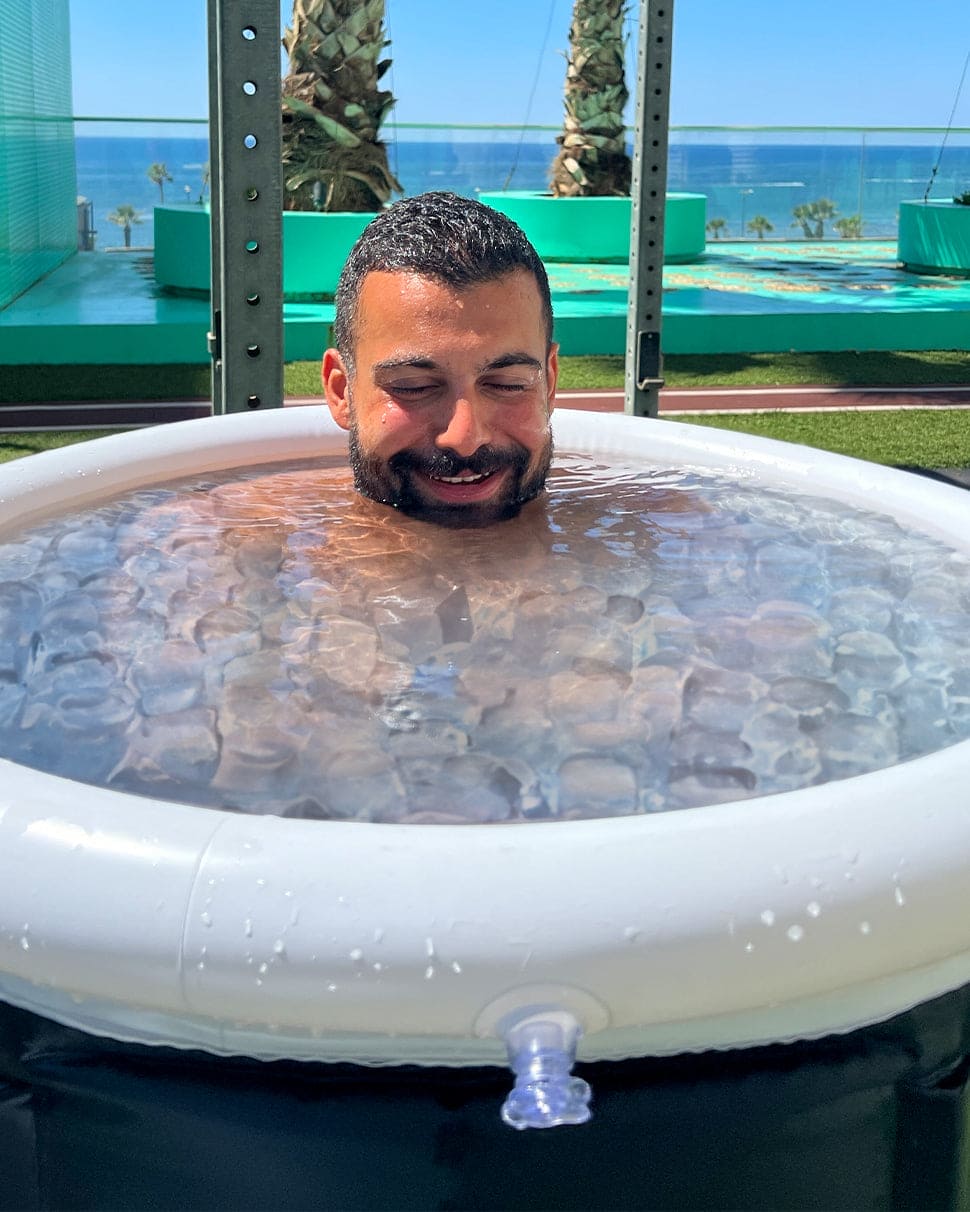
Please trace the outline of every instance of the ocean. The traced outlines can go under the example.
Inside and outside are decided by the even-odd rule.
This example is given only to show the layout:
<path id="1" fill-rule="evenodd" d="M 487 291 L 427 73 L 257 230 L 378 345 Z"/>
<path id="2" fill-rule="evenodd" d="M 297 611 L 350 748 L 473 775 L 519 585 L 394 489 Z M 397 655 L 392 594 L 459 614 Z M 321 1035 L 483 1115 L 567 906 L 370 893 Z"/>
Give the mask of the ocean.
<path id="1" fill-rule="evenodd" d="M 668 165 L 668 191 L 705 193 L 708 219 L 724 219 L 719 238 L 753 238 L 747 224 L 758 215 L 769 221 L 768 239 L 796 239 L 803 233 L 791 214 L 796 206 L 824 197 L 836 203 L 836 218 L 861 215 L 863 236 L 895 238 L 898 202 L 923 197 L 939 161 L 930 197 L 941 201 L 970 189 L 970 144 L 964 141 L 947 145 L 941 155 L 939 139 L 906 145 L 864 141 L 819 143 L 740 140 L 737 134 L 721 142 L 698 141 L 671 132 Z M 78 194 L 92 200 L 98 248 L 123 245 L 123 231 L 107 217 L 120 204 L 134 205 L 142 219 L 132 232 L 133 245 L 152 246 L 152 209 L 163 197 L 146 175 L 149 164 L 163 162 L 174 180 L 164 185 L 164 202 L 194 205 L 203 193 L 202 174 L 208 158 L 208 139 L 83 136 L 76 138 Z M 513 138 L 505 137 L 423 141 L 405 139 L 388 143 L 391 166 L 409 196 L 430 189 L 450 190 L 468 196 L 501 189 L 540 190 L 547 188 L 549 169 L 557 149 L 552 132 L 546 142 Z M 828 220 L 825 235 L 838 235 Z"/>

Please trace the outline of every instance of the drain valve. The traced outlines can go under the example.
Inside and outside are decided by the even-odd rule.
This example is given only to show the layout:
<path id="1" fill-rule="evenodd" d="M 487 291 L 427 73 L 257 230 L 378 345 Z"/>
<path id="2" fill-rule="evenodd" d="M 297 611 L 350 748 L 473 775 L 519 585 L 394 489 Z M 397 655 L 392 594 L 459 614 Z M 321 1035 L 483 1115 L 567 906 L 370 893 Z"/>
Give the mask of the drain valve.
<path id="1" fill-rule="evenodd" d="M 515 1080 L 515 1085 L 501 1108 L 502 1121 L 518 1130 L 583 1124 L 590 1119 L 590 1085 L 571 1073 L 582 1028 L 571 1012 L 557 1009 L 542 1009 L 507 1023 L 503 1034 Z"/>

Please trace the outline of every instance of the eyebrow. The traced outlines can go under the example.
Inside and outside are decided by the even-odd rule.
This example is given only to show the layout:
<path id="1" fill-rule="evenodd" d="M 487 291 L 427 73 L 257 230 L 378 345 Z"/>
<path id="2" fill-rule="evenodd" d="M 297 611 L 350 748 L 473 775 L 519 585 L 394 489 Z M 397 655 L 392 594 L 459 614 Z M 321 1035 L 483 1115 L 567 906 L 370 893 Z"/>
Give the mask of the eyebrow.
<path id="1" fill-rule="evenodd" d="M 480 374 L 515 366 L 525 366 L 540 372 L 543 368 L 543 363 L 530 354 L 520 351 L 514 351 L 502 355 L 483 364 L 476 368 L 476 372 Z M 441 370 L 441 365 L 430 358 L 417 355 L 382 360 L 372 365 L 373 372 L 391 372 L 402 369 Z"/>

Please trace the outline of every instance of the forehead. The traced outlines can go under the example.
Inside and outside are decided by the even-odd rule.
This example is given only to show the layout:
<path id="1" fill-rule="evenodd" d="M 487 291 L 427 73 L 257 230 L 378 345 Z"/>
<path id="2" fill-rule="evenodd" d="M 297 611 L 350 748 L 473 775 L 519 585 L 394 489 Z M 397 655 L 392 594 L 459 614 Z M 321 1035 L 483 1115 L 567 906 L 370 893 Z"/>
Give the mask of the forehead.
<path id="1" fill-rule="evenodd" d="M 404 338 L 443 341 L 473 339 L 502 339 L 508 334 L 517 334 L 519 344 L 533 340 L 545 343 L 545 324 L 542 301 L 537 283 L 528 270 L 516 269 L 508 273 L 470 286 L 458 286 L 410 271 L 372 271 L 364 278 L 359 295 L 357 311 L 357 342 L 371 343 Z"/>

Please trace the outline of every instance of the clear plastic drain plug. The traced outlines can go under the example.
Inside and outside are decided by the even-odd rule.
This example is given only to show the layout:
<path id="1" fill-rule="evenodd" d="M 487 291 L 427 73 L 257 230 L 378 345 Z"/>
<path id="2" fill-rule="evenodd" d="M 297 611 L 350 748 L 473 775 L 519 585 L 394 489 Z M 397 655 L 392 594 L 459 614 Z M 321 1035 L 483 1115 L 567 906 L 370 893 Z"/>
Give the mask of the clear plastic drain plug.
<path id="1" fill-rule="evenodd" d="M 590 1102 L 591 1090 L 587 1082 L 571 1073 L 582 1028 L 572 1014 L 563 1010 L 546 1010 L 537 1012 L 509 1024 L 504 1031 L 504 1040 L 515 1079 L 514 1087 L 501 1108 L 501 1117 L 506 1124 L 518 1130 L 583 1124 L 591 1118 Z"/>

